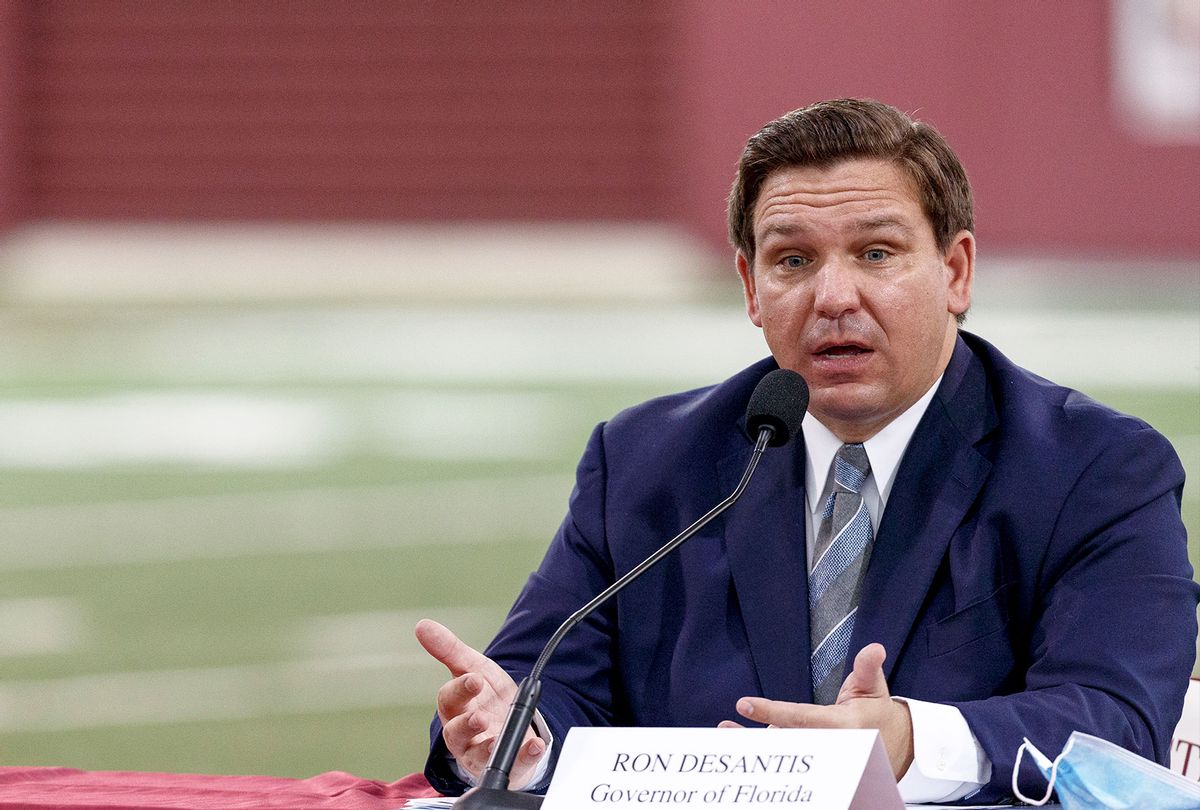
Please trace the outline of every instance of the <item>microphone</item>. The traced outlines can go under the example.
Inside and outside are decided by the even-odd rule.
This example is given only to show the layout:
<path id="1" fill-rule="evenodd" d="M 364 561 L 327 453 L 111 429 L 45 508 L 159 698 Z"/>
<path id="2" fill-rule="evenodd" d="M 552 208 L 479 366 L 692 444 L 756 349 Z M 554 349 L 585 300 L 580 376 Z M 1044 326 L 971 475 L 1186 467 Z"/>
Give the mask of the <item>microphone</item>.
<path id="1" fill-rule="evenodd" d="M 809 403 L 809 391 L 807 383 L 800 374 L 786 369 L 777 369 L 765 375 L 754 390 L 748 403 L 746 419 L 748 432 L 756 437 L 764 427 L 773 431 L 767 446 L 774 447 L 783 446 L 791 440 L 799 429 Z"/>
<path id="2" fill-rule="evenodd" d="M 766 448 L 782 446 L 792 439 L 799 429 L 808 405 L 809 391 L 806 382 L 797 372 L 777 368 L 760 379 L 749 401 L 746 414 L 747 428 L 756 438 L 752 455 L 738 484 L 730 495 L 569 617 L 550 638 L 530 672 L 521 682 L 491 756 L 477 786 L 465 793 L 454 805 L 459 810 L 530 810 L 541 807 L 542 797 L 508 790 L 511 770 L 537 706 L 541 688 L 541 675 L 549 659 L 567 633 L 625 587 L 681 545 L 740 498 Z"/>

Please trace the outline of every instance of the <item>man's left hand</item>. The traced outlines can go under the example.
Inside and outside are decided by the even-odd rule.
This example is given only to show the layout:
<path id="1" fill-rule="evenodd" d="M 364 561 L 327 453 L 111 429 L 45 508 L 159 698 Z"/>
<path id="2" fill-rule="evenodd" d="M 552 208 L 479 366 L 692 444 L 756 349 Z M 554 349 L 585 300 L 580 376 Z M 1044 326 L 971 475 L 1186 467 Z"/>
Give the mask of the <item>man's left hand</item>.
<path id="1" fill-rule="evenodd" d="M 903 777 L 913 760 L 913 733 L 910 713 L 906 704 L 891 699 L 882 667 L 887 653 L 882 645 L 874 643 L 865 647 L 857 654 L 852 671 L 844 681 L 835 704 L 827 706 L 777 701 L 759 697 L 742 697 L 736 704 L 737 712 L 744 717 L 774 727 L 803 728 L 872 728 L 879 729 L 897 781 Z M 722 721 L 721 727 L 739 727 L 738 722 Z"/>

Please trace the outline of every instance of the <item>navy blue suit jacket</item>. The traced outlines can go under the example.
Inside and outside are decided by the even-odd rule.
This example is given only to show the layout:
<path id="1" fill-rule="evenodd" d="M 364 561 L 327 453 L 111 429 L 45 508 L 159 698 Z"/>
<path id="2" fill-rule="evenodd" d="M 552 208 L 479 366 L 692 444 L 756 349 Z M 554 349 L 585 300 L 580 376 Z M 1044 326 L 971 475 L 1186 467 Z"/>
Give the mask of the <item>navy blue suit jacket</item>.
<path id="1" fill-rule="evenodd" d="M 1170 444 L 1148 425 L 1022 370 L 981 339 L 962 333 L 944 377 L 900 464 L 869 562 L 848 659 L 869 642 L 881 642 L 889 652 L 884 668 L 893 695 L 957 705 L 993 764 L 992 782 L 974 800 L 1006 796 L 1015 753 L 1024 735 L 1045 752 L 1058 752 L 1073 729 L 1089 732 L 1164 763 L 1195 653 L 1197 599 L 1179 511 L 1184 472 Z M 583 725 L 710 726 L 735 717 L 734 702 L 743 695 L 810 702 L 803 436 L 788 446 L 767 452 L 743 499 L 567 637 L 546 670 L 540 707 L 559 749 L 570 727 Z M 775 363 L 766 359 L 719 385 L 645 402 L 595 429 L 579 466 L 568 515 L 486 654 L 520 680 L 559 622 L 732 491 L 751 453 L 743 416 L 750 392 Z M 427 776 L 443 793 L 463 789 L 450 772 L 436 719 Z"/>

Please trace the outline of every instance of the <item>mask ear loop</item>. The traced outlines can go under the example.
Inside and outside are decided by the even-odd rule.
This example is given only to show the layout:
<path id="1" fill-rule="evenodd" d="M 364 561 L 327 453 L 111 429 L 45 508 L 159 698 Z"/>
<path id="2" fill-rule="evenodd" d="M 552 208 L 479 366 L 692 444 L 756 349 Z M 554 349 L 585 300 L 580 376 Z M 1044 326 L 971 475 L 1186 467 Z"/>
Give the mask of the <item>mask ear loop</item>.
<path id="1" fill-rule="evenodd" d="M 1018 749 L 1012 774 L 1011 785 L 1013 794 L 1022 801 L 1030 805 L 1039 806 L 1045 805 L 1049 800 L 1052 794 L 1057 775 L 1057 769 L 1060 757 L 1055 759 L 1051 765 L 1051 771 L 1048 781 L 1048 785 L 1045 795 L 1039 800 L 1030 799 L 1021 792 L 1018 785 L 1018 775 L 1023 755 L 1028 748 L 1038 751 L 1028 739 L 1024 738 L 1023 742 Z"/>

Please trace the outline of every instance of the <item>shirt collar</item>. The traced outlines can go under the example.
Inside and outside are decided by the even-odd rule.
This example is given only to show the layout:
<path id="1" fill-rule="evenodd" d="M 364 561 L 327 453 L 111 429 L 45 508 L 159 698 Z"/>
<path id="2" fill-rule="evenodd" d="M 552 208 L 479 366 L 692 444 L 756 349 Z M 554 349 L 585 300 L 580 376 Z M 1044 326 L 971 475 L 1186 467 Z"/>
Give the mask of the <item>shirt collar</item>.
<path id="1" fill-rule="evenodd" d="M 873 478 L 880 496 L 880 507 L 885 506 L 901 460 L 921 418 L 927 409 L 942 379 L 940 374 L 925 394 L 905 411 L 864 443 Z M 843 441 L 818 420 L 810 415 L 801 425 L 805 440 L 806 452 L 806 496 L 810 512 L 815 515 L 821 506 L 833 460 Z"/>

